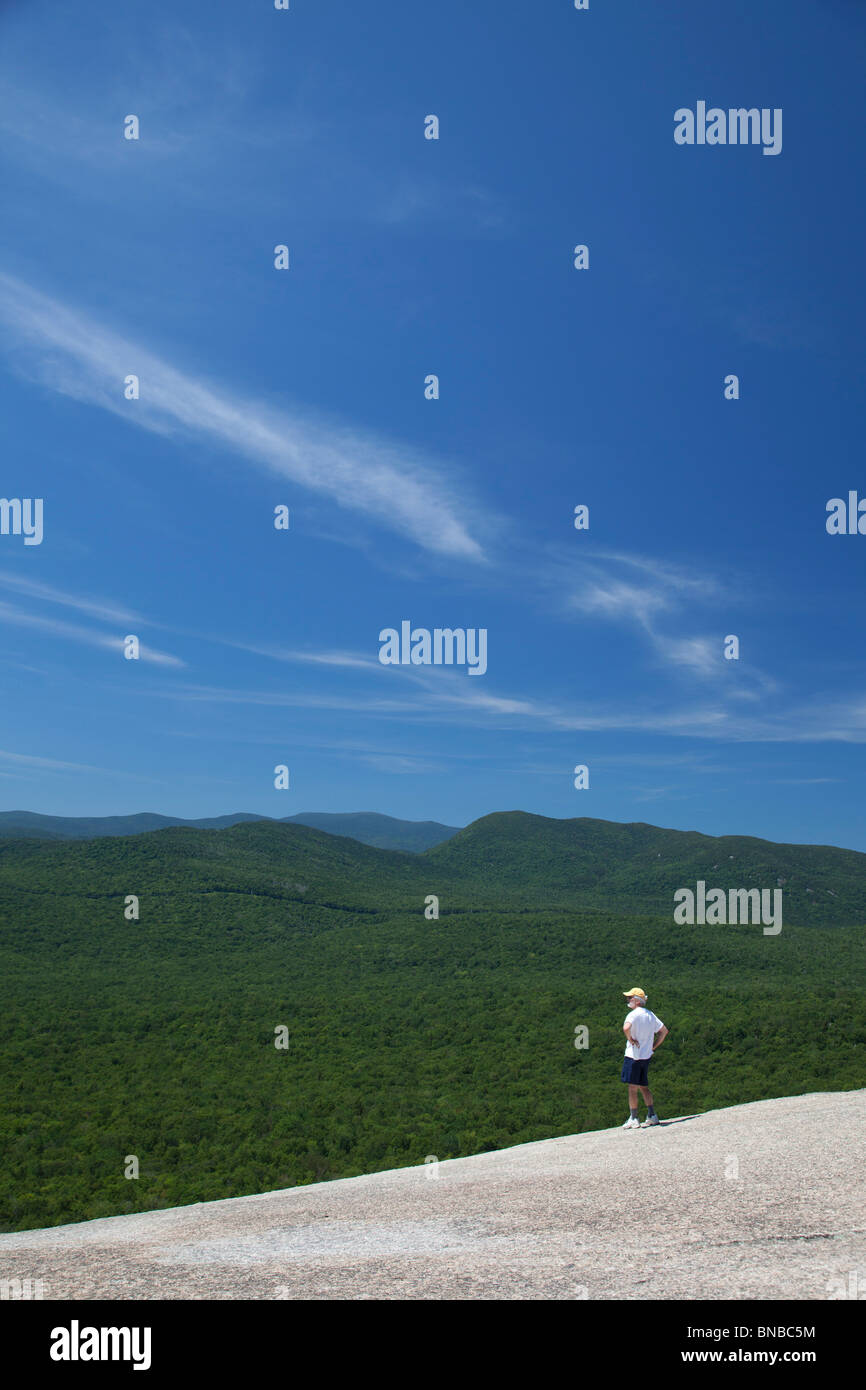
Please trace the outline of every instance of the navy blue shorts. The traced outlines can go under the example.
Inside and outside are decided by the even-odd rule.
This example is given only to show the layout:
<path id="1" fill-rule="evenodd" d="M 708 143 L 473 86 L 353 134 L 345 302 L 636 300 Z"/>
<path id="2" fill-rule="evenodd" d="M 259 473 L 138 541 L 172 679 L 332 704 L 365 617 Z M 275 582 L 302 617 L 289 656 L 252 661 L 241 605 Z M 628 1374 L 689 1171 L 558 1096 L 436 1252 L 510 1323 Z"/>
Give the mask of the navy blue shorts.
<path id="1" fill-rule="evenodd" d="M 652 1058 L 640 1059 L 631 1059 L 625 1056 L 622 1068 L 621 1079 L 624 1083 L 641 1086 L 648 1086 L 648 1067 Z"/>

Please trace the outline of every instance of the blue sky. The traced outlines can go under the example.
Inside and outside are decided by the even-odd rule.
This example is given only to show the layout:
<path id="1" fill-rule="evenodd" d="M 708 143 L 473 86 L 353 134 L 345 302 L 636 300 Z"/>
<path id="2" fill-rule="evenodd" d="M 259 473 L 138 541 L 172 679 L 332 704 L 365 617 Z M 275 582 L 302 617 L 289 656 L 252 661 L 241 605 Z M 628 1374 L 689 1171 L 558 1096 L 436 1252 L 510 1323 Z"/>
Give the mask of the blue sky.
<path id="1" fill-rule="evenodd" d="M 826 501 L 866 487 L 863 463 L 862 131 L 866 122 L 866 7 L 848 0 L 735 0 L 722 8 L 595 0 L 581 13 L 566 0 L 441 0 L 435 7 L 401 0 L 295 0 L 287 13 L 259 3 L 37 4 L 0 6 L 0 166 L 5 204 L 0 236 L 2 495 L 45 499 L 42 545 L 0 535 L 1 805 L 59 814 L 376 811 L 461 825 L 494 809 L 585 816 L 865 848 L 864 537 L 826 535 Z M 380 665 L 379 631 L 407 619 L 418 627 L 486 628 L 488 671 Z M 674 111 L 697 104 L 783 109 L 783 150 L 675 145 Z M 143 659 L 125 661 L 120 639 L 139 635 Z M 126 374 L 140 375 L 141 400 L 124 400 Z M 590 246 L 590 270 L 573 269 L 575 244 Z M 723 659 L 726 634 L 740 637 L 740 661 Z M 574 531 L 576 504 L 590 506 L 590 530 Z M 723 399 L 726 374 L 740 376 L 740 400 Z M 439 115 L 440 140 L 424 140 L 424 116 Z M 291 508 L 289 532 L 272 527 L 277 504 Z M 574 790 L 574 765 L 589 765 L 590 789 Z M 290 270 L 274 269 L 274 246 L 289 245 Z M 127 114 L 140 117 L 140 140 L 122 138 Z M 440 376 L 440 400 L 424 399 L 426 374 Z M 274 765 L 285 763 L 292 785 L 274 790 Z"/>

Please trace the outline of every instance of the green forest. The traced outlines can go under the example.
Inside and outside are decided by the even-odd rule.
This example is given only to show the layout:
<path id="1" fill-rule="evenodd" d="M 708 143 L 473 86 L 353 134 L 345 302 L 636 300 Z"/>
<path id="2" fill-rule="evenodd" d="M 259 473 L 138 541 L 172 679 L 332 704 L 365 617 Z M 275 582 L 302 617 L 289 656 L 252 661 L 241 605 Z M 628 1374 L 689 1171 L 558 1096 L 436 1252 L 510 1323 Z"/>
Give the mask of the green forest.
<path id="1" fill-rule="evenodd" d="M 866 1086 L 863 924 L 866 919 L 866 854 L 583 820 L 559 821 L 505 812 L 484 818 L 422 855 L 383 850 L 295 824 L 257 821 L 222 830 L 168 829 L 123 838 L 65 841 L 0 839 L 0 967 L 4 984 L 0 1089 L 0 1228 L 10 1231 L 235 1196 L 458 1156 L 619 1124 L 627 1113 L 620 1076 L 625 989 L 639 984 L 671 1033 L 653 1063 L 652 1084 L 662 1119 L 772 1097 Z M 722 888 L 785 885 L 785 923 L 779 936 L 764 936 L 760 926 L 678 926 L 673 923 L 673 892 L 699 878 Z M 430 894 L 439 898 L 439 920 L 424 916 Z M 575 1028 L 588 1027 L 588 1048 L 575 1048 Z M 129 895 L 139 898 L 139 920 L 126 916 Z M 123 1176 L 130 1154 L 138 1159 L 139 1177 Z"/>

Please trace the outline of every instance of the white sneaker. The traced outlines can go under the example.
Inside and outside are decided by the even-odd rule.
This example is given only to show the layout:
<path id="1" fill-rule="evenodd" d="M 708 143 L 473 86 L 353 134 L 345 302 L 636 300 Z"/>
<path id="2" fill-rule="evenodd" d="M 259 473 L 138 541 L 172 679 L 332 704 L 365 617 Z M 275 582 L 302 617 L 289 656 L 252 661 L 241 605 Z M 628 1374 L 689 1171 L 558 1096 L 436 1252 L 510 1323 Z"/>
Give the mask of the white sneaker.
<path id="1" fill-rule="evenodd" d="M 640 1123 L 637 1118 L 630 1117 L 622 1126 L 624 1128 L 635 1128 L 640 1127 Z"/>
<path id="2" fill-rule="evenodd" d="M 642 1122 L 641 1127 L 647 1127 L 654 1126 L 659 1124 L 659 1119 L 657 1115 L 646 1118 L 644 1122 Z"/>

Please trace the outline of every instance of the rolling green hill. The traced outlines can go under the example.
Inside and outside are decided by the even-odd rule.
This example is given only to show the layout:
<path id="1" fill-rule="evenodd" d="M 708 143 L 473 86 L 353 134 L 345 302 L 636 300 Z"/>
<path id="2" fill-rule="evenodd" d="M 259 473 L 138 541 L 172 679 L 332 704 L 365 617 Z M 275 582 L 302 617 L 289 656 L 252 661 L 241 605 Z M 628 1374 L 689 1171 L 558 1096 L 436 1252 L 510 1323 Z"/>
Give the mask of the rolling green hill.
<path id="1" fill-rule="evenodd" d="M 57 842 L 0 840 L 0 965 L 5 991 L 0 1026 L 0 1229 L 18 1229 L 229 1196 L 447 1157 L 613 1124 L 625 1115 L 620 1067 L 624 989 L 640 983 L 672 1032 L 653 1065 L 656 1102 L 663 1116 L 782 1095 L 866 1086 L 863 875 L 866 855 L 587 821 L 556 821 L 511 813 L 484 818 L 426 854 L 393 853 L 295 824 L 256 820 L 216 831 L 172 827 L 132 837 Z M 785 870 L 804 895 L 776 938 L 753 926 L 689 927 L 672 923 L 672 891 L 702 875 L 723 886 L 721 847 L 743 873 Z M 441 900 L 438 921 L 423 915 L 430 894 Z M 138 896 L 140 920 L 126 920 L 125 902 Z M 130 1154 L 141 1164 L 138 1179 L 122 1176 Z M 575 1028 L 588 1027 L 588 1048 L 575 1048 Z M 278 1028 L 288 1029 L 288 1048 L 273 1046 Z"/>
<path id="2" fill-rule="evenodd" d="M 586 818 L 557 820 L 520 812 L 504 812 L 478 819 L 425 856 L 425 861 L 475 889 L 488 882 L 512 900 L 552 902 L 672 915 L 674 890 L 704 880 L 708 888 L 783 888 L 784 921 L 833 925 L 866 921 L 866 854 L 825 846 L 780 844 L 750 837 L 713 837 L 694 832 L 669 830 L 642 823 L 623 824 Z"/>

